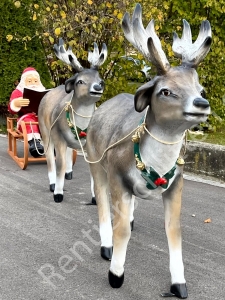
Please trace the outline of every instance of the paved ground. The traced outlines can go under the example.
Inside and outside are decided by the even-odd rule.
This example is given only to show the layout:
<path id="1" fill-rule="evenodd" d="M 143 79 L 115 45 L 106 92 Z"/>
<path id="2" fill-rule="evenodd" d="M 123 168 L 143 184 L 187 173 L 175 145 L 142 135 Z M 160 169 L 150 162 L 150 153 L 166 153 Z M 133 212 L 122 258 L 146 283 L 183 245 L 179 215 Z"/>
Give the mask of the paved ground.
<path id="1" fill-rule="evenodd" d="M 138 200 L 138 204 L 135 214 L 135 227 L 129 244 L 125 269 L 125 282 L 122 288 L 117 290 L 111 288 L 108 283 L 107 278 L 109 263 L 101 259 L 98 246 L 99 237 L 96 229 L 98 222 L 96 206 L 86 206 L 90 200 L 89 175 L 87 167 L 82 157 L 78 156 L 77 162 L 74 168 L 74 180 L 65 182 L 65 201 L 59 204 L 54 203 L 52 194 L 48 191 L 48 185 L 46 164 L 30 164 L 26 170 L 21 170 L 7 154 L 7 141 L 6 137 L 0 137 L 0 284 L 0 300 L 79 300 L 83 299 L 104 300 L 161 300 L 160 293 L 169 291 L 170 279 L 168 267 L 168 251 L 164 228 L 163 210 L 162 201 L 156 198 L 152 201 Z M 185 274 L 188 286 L 190 300 L 220 300 L 225 299 L 225 201 L 225 188 L 203 183 L 185 180 L 182 215 L 183 241 L 183 253 L 185 268 Z M 211 218 L 212 223 L 203 223 L 206 218 Z M 89 230 L 90 238 L 85 237 L 84 232 Z M 50 278 L 48 282 L 43 280 L 43 274 Z"/>

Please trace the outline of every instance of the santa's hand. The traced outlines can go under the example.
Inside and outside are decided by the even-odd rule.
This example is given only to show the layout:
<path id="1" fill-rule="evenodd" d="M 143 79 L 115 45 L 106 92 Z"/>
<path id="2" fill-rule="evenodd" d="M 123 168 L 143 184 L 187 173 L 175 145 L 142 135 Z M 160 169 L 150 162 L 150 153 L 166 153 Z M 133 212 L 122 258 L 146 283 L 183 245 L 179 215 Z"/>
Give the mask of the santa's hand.
<path id="1" fill-rule="evenodd" d="M 23 98 L 22 97 L 20 98 L 14 99 L 13 102 L 14 106 L 18 108 L 25 107 L 29 105 L 30 101 L 29 99 Z"/>

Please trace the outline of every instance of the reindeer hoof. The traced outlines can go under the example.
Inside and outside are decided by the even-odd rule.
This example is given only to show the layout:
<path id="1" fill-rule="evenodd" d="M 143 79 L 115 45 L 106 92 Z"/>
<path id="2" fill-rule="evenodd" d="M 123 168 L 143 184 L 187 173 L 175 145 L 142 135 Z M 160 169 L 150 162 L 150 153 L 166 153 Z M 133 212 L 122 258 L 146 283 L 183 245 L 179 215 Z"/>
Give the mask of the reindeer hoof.
<path id="1" fill-rule="evenodd" d="M 53 192 L 54 192 L 55 188 L 55 184 L 50 184 L 50 191 Z"/>
<path id="2" fill-rule="evenodd" d="M 160 295 L 163 297 L 175 297 L 183 299 L 185 299 L 189 296 L 188 295 L 186 284 L 173 284 L 170 289 L 170 293 L 164 293 Z"/>
<path id="3" fill-rule="evenodd" d="M 92 197 L 91 204 L 93 205 L 97 205 L 96 198 L 94 197 Z"/>
<path id="4" fill-rule="evenodd" d="M 177 297 L 182 299 L 186 299 L 188 296 L 187 288 L 185 283 L 181 284 L 177 284 L 179 283 L 175 284 L 172 284 L 170 290 L 170 292 L 174 294 Z"/>
<path id="5" fill-rule="evenodd" d="M 115 276 L 109 269 L 108 278 L 109 282 L 112 288 L 119 288 L 123 285 L 124 279 L 124 272 L 119 278 L 116 274 Z"/>
<path id="6" fill-rule="evenodd" d="M 101 249 L 101 257 L 106 260 L 111 260 L 113 251 L 113 247 L 106 247 L 102 246 Z"/>
<path id="7" fill-rule="evenodd" d="M 130 222 L 130 226 L 132 232 L 134 228 L 134 220 Z"/>
<path id="8" fill-rule="evenodd" d="M 73 172 L 72 171 L 68 173 L 65 173 L 65 179 L 67 180 L 71 180 L 73 176 Z"/>
<path id="9" fill-rule="evenodd" d="M 63 195 L 61 194 L 54 194 L 54 201 L 57 203 L 59 203 L 63 201 Z"/>

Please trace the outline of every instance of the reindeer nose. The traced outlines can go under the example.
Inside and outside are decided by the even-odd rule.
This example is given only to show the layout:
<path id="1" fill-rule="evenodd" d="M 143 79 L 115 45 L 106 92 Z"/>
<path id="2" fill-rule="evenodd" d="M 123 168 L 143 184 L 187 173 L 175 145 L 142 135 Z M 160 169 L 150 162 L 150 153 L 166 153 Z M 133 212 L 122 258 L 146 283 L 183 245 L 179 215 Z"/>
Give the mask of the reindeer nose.
<path id="1" fill-rule="evenodd" d="M 96 84 L 92 87 L 97 91 L 101 91 L 102 90 L 102 86 L 101 86 L 97 84 Z"/>
<path id="2" fill-rule="evenodd" d="M 204 109 L 209 107 L 210 106 L 208 101 L 206 99 L 202 98 L 196 98 L 195 100 L 194 98 L 193 105 L 200 108 L 204 108 Z"/>

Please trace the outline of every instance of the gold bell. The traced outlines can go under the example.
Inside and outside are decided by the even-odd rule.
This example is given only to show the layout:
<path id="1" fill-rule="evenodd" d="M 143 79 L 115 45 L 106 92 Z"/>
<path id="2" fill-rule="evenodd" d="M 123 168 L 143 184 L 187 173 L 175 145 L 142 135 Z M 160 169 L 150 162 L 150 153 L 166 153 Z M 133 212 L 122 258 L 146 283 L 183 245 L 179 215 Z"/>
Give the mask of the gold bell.
<path id="1" fill-rule="evenodd" d="M 135 156 L 136 164 L 136 168 L 142 171 L 143 170 L 145 169 L 145 164 L 141 161 L 140 160 L 136 154 Z"/>
<path id="2" fill-rule="evenodd" d="M 136 131 L 134 135 L 132 137 L 132 142 L 137 143 L 139 143 L 140 139 L 140 135 L 139 132 Z"/>
<path id="3" fill-rule="evenodd" d="M 145 169 L 145 164 L 142 162 L 137 162 L 136 164 L 136 168 L 142 171 L 143 170 Z"/>
<path id="4" fill-rule="evenodd" d="M 185 163 L 184 159 L 180 157 L 179 156 L 176 162 L 178 165 L 184 165 Z"/>

